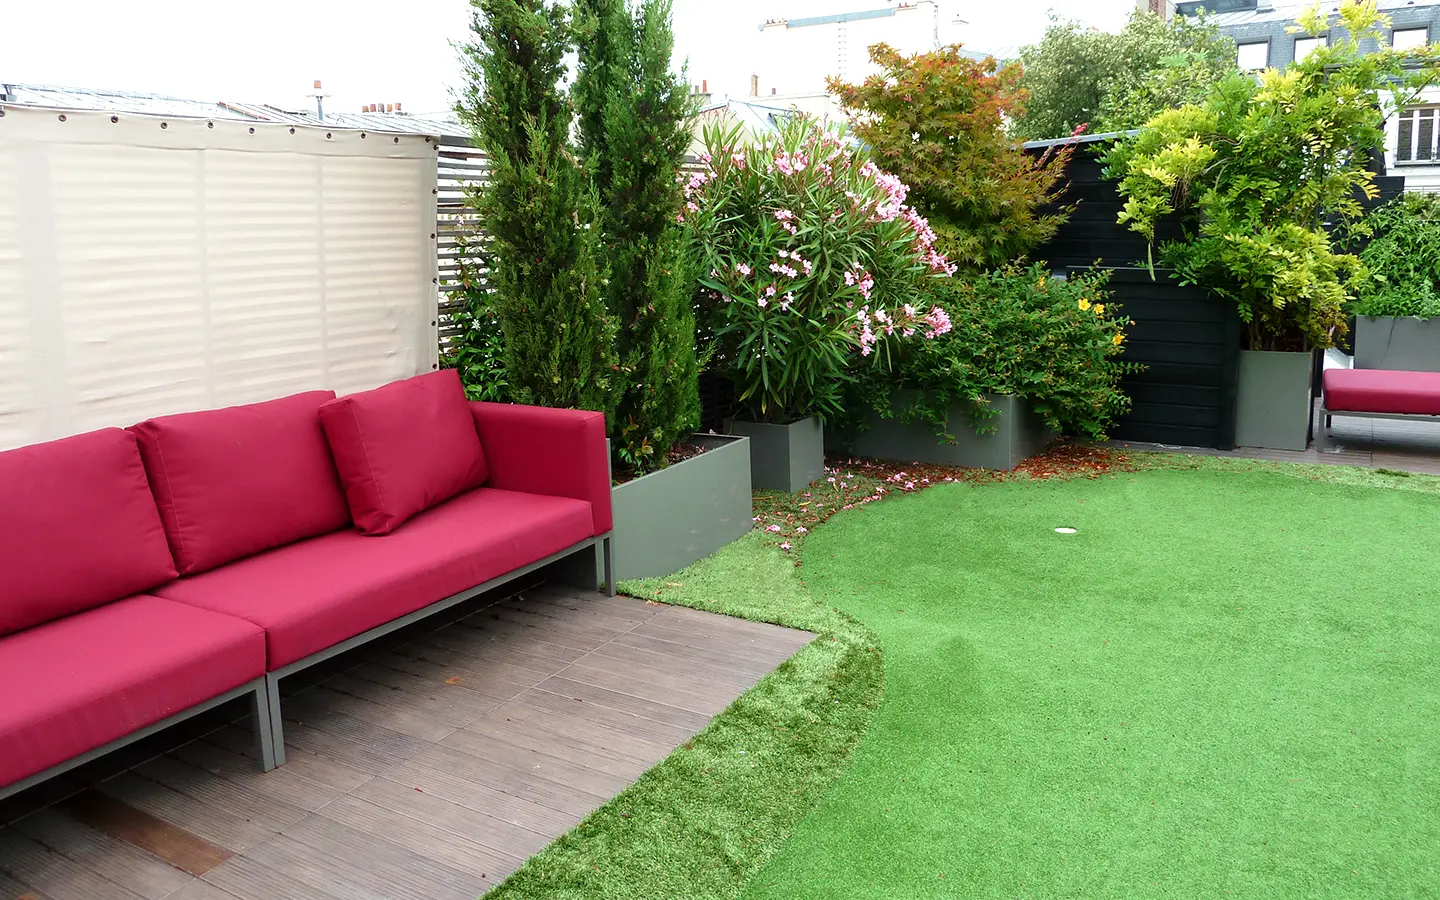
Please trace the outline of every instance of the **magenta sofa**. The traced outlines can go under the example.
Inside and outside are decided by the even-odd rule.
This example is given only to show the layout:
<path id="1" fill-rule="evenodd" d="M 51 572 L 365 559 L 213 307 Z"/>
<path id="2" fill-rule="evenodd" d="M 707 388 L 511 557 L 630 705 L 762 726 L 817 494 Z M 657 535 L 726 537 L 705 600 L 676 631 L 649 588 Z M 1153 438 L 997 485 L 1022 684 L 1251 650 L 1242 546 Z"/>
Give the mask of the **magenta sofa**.
<path id="1" fill-rule="evenodd" d="M 0 686 L 0 796 L 11 794 L 144 735 L 236 697 L 251 697 L 260 765 L 267 770 L 284 762 L 278 679 L 577 552 L 601 553 L 610 583 L 610 483 L 603 414 L 465 401 L 455 373 L 441 371 L 347 397 L 316 391 L 249 406 L 170 416 L 0 453 Z"/>

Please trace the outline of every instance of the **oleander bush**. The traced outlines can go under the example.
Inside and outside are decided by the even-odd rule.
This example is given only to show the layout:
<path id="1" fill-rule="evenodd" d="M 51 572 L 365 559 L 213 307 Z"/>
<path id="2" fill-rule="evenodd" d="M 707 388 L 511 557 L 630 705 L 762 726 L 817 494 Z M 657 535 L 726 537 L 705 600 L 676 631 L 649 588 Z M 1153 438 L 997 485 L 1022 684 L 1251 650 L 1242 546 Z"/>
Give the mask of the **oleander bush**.
<path id="1" fill-rule="evenodd" d="M 798 116 L 747 144 L 738 128 L 706 128 L 704 166 L 685 183 L 686 206 L 681 213 L 697 256 L 700 335 L 717 368 L 732 380 L 743 413 L 755 421 L 784 423 L 812 415 L 831 417 L 842 412 L 845 386 L 859 369 L 887 367 L 893 344 L 931 339 L 951 329 L 944 310 L 927 303 L 927 284 L 955 270 L 935 246 L 935 235 L 924 218 L 906 203 L 907 186 L 883 171 L 837 126 L 825 127 Z"/>

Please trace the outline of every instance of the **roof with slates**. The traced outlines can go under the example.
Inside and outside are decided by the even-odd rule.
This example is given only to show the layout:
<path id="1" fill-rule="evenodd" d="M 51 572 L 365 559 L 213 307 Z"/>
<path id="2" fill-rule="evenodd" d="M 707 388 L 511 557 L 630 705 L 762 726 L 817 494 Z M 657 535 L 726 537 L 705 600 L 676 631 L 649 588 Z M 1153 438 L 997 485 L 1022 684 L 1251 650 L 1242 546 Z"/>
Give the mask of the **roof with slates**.
<path id="1" fill-rule="evenodd" d="M 56 109 L 92 110 L 161 116 L 272 122 L 308 125 L 322 124 L 313 111 L 286 109 L 267 104 L 224 101 L 213 102 L 136 92 L 26 84 L 0 84 L 0 103 Z M 470 133 L 467 127 L 448 117 L 399 113 L 362 113 L 328 112 L 322 123 L 330 127 L 397 133 L 435 135 L 468 139 Z"/>

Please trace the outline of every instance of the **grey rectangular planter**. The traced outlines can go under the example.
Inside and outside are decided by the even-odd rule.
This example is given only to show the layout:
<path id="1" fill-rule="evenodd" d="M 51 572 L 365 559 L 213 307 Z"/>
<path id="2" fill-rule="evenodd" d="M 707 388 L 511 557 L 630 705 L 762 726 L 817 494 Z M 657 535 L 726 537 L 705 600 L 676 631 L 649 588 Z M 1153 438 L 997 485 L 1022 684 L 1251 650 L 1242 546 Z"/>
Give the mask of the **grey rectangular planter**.
<path id="1" fill-rule="evenodd" d="M 990 433 L 977 433 L 963 406 L 953 406 L 948 413 L 946 431 L 957 439 L 952 443 L 937 435 L 933 426 L 927 422 L 903 423 L 897 419 L 874 416 L 871 427 L 857 436 L 851 448 L 856 455 L 905 462 L 918 462 L 965 467 L 1010 470 L 1027 458 L 1040 452 L 1059 435 L 1046 427 L 1041 417 L 1021 397 L 1007 395 L 986 395 L 997 415 L 987 423 L 996 429 Z M 896 400 L 897 408 L 908 401 L 903 392 Z"/>
<path id="2" fill-rule="evenodd" d="M 753 526 L 749 439 L 697 433 L 692 442 L 707 448 L 706 452 L 612 488 L 615 579 L 623 580 L 667 575 L 707 556 L 747 533 Z"/>
<path id="3" fill-rule="evenodd" d="M 1241 351 L 1236 420 L 1236 442 L 1237 446 L 1302 451 L 1307 449 L 1312 413 L 1312 386 L 1313 354 L 1306 352 Z"/>
<path id="4" fill-rule="evenodd" d="M 1354 345 L 1355 353 L 1354 364 L 1356 368 L 1371 369 L 1440 372 L 1440 318 L 1422 319 L 1411 317 L 1375 317 L 1357 316 Z"/>
<path id="5" fill-rule="evenodd" d="M 755 489 L 795 492 L 803 489 L 823 474 L 824 466 L 823 430 L 818 418 L 811 416 L 786 425 L 751 422 L 737 419 L 725 419 L 725 427 L 728 434 L 749 436 L 752 482 Z"/>

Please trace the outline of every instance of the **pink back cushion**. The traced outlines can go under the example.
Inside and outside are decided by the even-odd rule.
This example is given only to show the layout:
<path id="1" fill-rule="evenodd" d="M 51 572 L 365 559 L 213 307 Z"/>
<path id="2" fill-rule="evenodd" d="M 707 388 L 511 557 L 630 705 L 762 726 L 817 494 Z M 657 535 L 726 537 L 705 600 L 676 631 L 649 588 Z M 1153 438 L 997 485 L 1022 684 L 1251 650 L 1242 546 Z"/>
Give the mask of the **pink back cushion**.
<path id="1" fill-rule="evenodd" d="M 177 574 L 134 437 L 121 429 L 109 429 L 0 453 L 0 634 L 11 633 L 139 593 L 173 580 Z"/>
<path id="2" fill-rule="evenodd" d="M 319 407 L 335 397 L 332 391 L 314 391 L 256 404 L 155 418 L 130 428 L 137 437 L 179 573 L 186 576 L 212 569 L 236 559 L 348 526 L 350 515 L 320 422 Z"/>
<path id="3" fill-rule="evenodd" d="M 443 370 L 388 384 L 371 391 L 344 396 L 323 405 L 320 414 L 357 530 L 364 534 L 386 534 L 416 514 L 483 483 L 490 473 L 458 374 L 453 370 Z"/>

